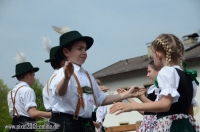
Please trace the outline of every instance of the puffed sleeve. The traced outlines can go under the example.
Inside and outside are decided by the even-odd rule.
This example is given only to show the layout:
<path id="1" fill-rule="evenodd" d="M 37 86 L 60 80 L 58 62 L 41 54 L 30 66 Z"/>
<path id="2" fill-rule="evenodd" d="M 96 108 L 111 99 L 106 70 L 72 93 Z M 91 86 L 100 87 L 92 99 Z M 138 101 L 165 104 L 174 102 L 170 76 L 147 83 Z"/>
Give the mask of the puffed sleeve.
<path id="1" fill-rule="evenodd" d="M 195 108 L 197 105 L 195 99 L 194 99 L 196 95 L 197 91 L 197 83 L 196 85 L 195 81 L 192 82 L 193 86 L 193 93 L 192 104 Z"/>
<path id="2" fill-rule="evenodd" d="M 36 99 L 35 92 L 34 93 L 33 89 L 29 88 L 28 90 L 27 88 L 23 96 L 24 100 L 23 98 L 23 102 L 25 106 L 25 110 L 28 111 L 29 108 L 32 107 L 37 107 L 37 104 L 35 103 Z"/>
<path id="3" fill-rule="evenodd" d="M 159 71 L 157 79 L 158 81 L 159 89 L 161 90 L 159 95 L 158 96 L 157 100 L 159 100 L 163 97 L 161 96 L 166 96 L 170 94 L 173 98 L 172 104 L 173 103 L 178 102 L 178 100 L 180 96 L 179 92 L 177 91 L 179 83 L 180 78 L 175 68 L 173 67 L 166 66 L 164 67 Z"/>

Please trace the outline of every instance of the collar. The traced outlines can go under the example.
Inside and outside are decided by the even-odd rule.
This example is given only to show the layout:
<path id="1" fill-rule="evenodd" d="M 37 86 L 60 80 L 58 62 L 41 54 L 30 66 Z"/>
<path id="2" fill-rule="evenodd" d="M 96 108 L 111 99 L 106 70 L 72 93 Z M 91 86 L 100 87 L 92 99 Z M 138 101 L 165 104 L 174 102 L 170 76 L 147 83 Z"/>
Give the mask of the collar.
<path id="1" fill-rule="evenodd" d="M 53 74 L 57 74 L 57 73 L 59 69 L 54 69 Z"/>
<path id="2" fill-rule="evenodd" d="M 177 68 L 183 71 L 179 65 L 175 65 L 171 67 Z"/>
<path id="3" fill-rule="evenodd" d="M 74 63 L 73 62 L 74 70 L 77 71 L 84 71 L 83 67 L 78 65 Z"/>
<path id="4" fill-rule="evenodd" d="M 30 87 L 28 83 L 23 81 L 19 81 L 17 85 L 17 87 L 20 86 L 25 85 L 29 87 Z"/>

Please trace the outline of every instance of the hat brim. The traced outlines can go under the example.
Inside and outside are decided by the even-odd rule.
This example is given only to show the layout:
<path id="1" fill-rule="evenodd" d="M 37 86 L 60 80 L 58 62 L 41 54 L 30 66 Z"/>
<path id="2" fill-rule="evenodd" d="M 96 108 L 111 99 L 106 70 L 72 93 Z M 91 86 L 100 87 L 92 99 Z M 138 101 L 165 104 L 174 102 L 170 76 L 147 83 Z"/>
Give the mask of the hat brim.
<path id="1" fill-rule="evenodd" d="M 56 58 L 60 56 L 62 52 L 62 49 L 68 44 L 69 46 L 69 42 L 71 44 L 73 44 L 73 42 L 80 40 L 81 40 L 85 41 L 87 46 L 87 50 L 92 46 L 94 41 L 93 38 L 92 38 L 88 36 L 84 36 L 77 38 L 72 40 L 72 41 L 67 42 L 67 43 L 60 46 L 55 53 L 55 56 Z"/>
<path id="2" fill-rule="evenodd" d="M 35 72 L 36 72 L 40 69 L 37 67 L 35 67 L 30 69 L 24 70 L 24 71 L 13 76 L 11 77 L 13 78 L 26 72 L 33 70 Z"/>
<path id="3" fill-rule="evenodd" d="M 47 63 L 50 62 L 62 60 L 60 59 L 49 59 L 44 61 Z"/>

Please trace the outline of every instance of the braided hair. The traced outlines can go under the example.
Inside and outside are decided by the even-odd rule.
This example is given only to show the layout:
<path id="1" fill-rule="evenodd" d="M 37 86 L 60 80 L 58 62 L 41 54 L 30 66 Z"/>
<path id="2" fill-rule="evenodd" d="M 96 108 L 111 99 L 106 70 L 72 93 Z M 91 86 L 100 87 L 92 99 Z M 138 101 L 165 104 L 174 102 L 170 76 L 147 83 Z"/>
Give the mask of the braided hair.
<path id="1" fill-rule="evenodd" d="M 179 63 L 179 64 L 182 69 L 183 55 L 184 51 L 184 47 L 182 43 L 179 38 L 172 34 L 162 34 L 160 35 L 154 40 L 152 44 L 152 48 L 156 51 L 160 51 L 163 52 L 166 57 L 166 65 L 169 65 L 171 61 L 175 62 Z"/>

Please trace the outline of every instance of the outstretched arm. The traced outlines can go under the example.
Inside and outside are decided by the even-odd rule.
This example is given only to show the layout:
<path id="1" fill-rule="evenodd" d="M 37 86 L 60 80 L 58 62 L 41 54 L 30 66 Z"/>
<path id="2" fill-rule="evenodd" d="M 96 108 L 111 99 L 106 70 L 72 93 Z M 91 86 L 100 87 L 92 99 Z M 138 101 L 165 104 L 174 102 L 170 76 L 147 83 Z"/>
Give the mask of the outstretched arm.
<path id="1" fill-rule="evenodd" d="M 111 106 L 110 111 L 111 114 L 115 113 L 116 111 L 120 111 L 116 113 L 117 115 L 123 112 L 127 112 L 135 110 L 139 111 L 154 112 L 164 112 L 169 111 L 170 108 L 172 103 L 173 97 L 172 99 L 171 95 L 167 95 L 169 96 L 162 96 L 161 100 L 153 102 L 141 103 L 133 103 L 135 102 L 129 103 L 124 103 L 118 102 L 120 103 L 115 103 L 113 104 L 115 105 Z"/>
<path id="2" fill-rule="evenodd" d="M 149 100 L 144 94 L 139 96 L 138 95 L 138 99 L 144 103 L 151 102 L 153 101 Z"/>
<path id="3" fill-rule="evenodd" d="M 121 88 L 118 88 L 117 90 L 118 94 L 125 92 L 126 92 L 126 90 Z M 125 99 L 130 103 L 135 102 L 133 103 L 137 103 L 134 99 L 130 98 Z M 144 111 L 138 111 L 140 114 L 144 115 Z M 140 96 L 142 96 L 141 94 Z"/>
<path id="4" fill-rule="evenodd" d="M 146 89 L 135 87 L 137 86 L 135 86 L 131 87 L 128 91 L 118 94 L 114 95 L 107 95 L 106 99 L 103 101 L 102 105 L 108 105 L 113 103 L 114 102 L 118 102 L 123 100 L 124 99 L 138 96 L 139 95 L 144 94 L 146 91 Z"/>

